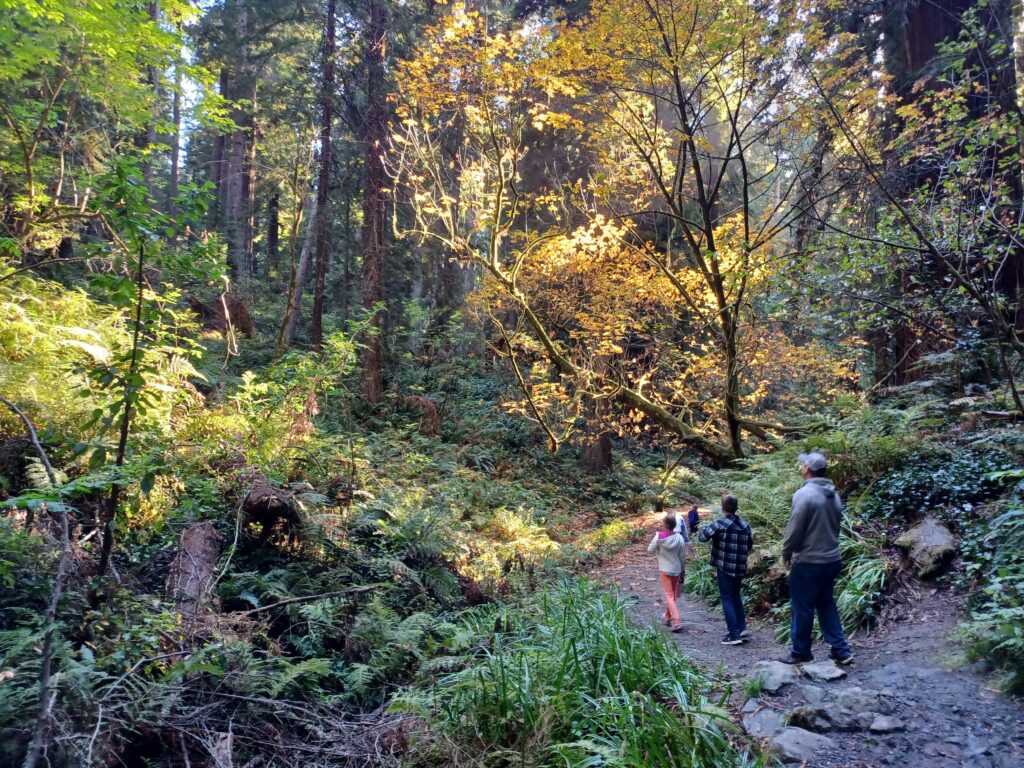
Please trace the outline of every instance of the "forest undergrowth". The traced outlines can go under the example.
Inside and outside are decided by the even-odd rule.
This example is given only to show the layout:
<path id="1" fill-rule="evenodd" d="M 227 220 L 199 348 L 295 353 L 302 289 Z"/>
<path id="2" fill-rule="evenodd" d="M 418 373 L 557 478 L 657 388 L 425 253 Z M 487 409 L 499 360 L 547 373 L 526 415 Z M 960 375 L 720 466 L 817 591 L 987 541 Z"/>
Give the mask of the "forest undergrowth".
<path id="1" fill-rule="evenodd" d="M 626 460 L 612 474 L 591 478 L 567 455 L 550 458 L 531 424 L 501 407 L 506 385 L 496 373 L 452 365 L 414 374 L 406 391 L 420 393 L 439 413 L 397 399 L 377 412 L 360 408 L 349 388 L 356 347 L 347 337 L 332 336 L 326 356 L 291 352 L 253 377 L 242 360 L 225 370 L 215 338 L 175 355 L 152 353 L 160 367 L 146 387 L 153 398 L 131 461 L 115 473 L 96 457 L 112 449 L 105 437 L 83 439 L 106 401 L 85 370 L 124 340 L 123 318 L 78 294 L 24 278 L 4 285 L 4 384 L 22 392 L 60 477 L 58 488 L 48 482 L 18 420 L 5 412 L 2 472 L 6 514 L 0 521 L 3 693 L 0 714 L 5 759 L 16 761 L 26 745 L 39 693 L 39 642 L 45 631 L 45 609 L 60 561 L 55 512 L 69 513 L 73 542 L 67 587 L 56 618 L 54 723 L 59 725 L 51 760 L 87 764 L 111 758 L 145 760 L 168 751 L 184 755 L 190 747 L 172 734 L 199 728 L 192 750 L 211 752 L 221 724 L 240 747 L 261 755 L 267 736 L 229 723 L 274 721 L 282 734 L 296 725 L 288 716 L 277 722 L 279 701 L 368 713 L 385 704 L 432 653 L 461 607 L 528 594 L 566 567 L 577 568 L 629 541 L 634 533 L 618 512 L 649 504 L 659 467 Z M 210 583 L 191 616 L 170 582 L 185 532 L 205 524 L 214 553 Z M 114 483 L 124 487 L 124 504 L 113 526 L 118 541 L 109 578 L 99 587 L 95 566 L 104 500 Z M 197 330 L 184 318 L 175 339 Z"/>
<path id="2" fill-rule="evenodd" d="M 346 336 L 332 336 L 325 355 L 291 352 L 253 376 L 241 360 L 219 363 L 220 343 L 211 337 L 191 362 L 164 357 L 146 431 L 133 460 L 115 474 L 93 458 L 105 445 L 81 440 L 102 400 L 79 359 L 101 357 L 123 327 L 88 300 L 24 278 L 6 287 L 5 312 L 16 321 L 25 302 L 49 307 L 6 327 L 4 374 L 31 391 L 43 443 L 60 472 L 58 488 L 49 483 L 15 419 L 3 416 L 5 515 L 0 521 L 2 593 L 0 743 L 9 762 L 24 754 L 39 694 L 39 644 L 60 555 L 54 510 L 68 511 L 75 539 L 54 639 L 53 762 L 90 765 L 115 758 L 129 765 L 215 753 L 228 741 L 258 765 L 305 755 L 309 764 L 354 765 L 373 747 L 383 764 L 651 765 L 654 744 L 668 739 L 678 747 L 658 755 L 700 755 L 701 765 L 758 765 L 764 759 L 735 736 L 705 673 L 686 663 L 658 633 L 629 626 L 622 601 L 591 584 L 564 579 L 633 540 L 636 513 L 736 493 L 758 539 L 746 595 L 751 611 L 768 615 L 782 634 L 787 626 L 785 579 L 776 554 L 797 483 L 796 454 L 811 447 L 829 453 L 847 505 L 839 604 L 847 629 L 868 631 L 900 565 L 891 537 L 925 510 L 938 515 L 968 542 L 960 584 L 973 593 L 971 619 L 963 629 L 968 654 L 997 662 L 1011 690 L 1021 681 L 1018 455 L 1023 443 L 1014 428 L 958 432 L 956 407 L 913 391 L 875 406 L 850 397 L 822 415 L 814 432 L 722 472 L 642 447 L 620 452 L 612 472 L 594 475 L 582 470 L 568 450 L 551 457 L 535 424 L 502 407 L 506 382 L 494 371 L 450 365 L 411 369 L 402 389 L 430 403 L 397 395 L 386 408 L 367 411 L 349 389 L 356 347 Z M 208 592 L 188 606 L 169 579 L 188 531 L 204 524 L 214 553 Z M 97 514 L 115 482 L 127 495 L 110 579 L 96 579 Z M 687 589 L 714 600 L 708 562 L 698 554 Z M 88 328 L 68 326 L 67 312 L 94 317 Z"/>
<path id="3" fill-rule="evenodd" d="M 467 0 L 0 1 L 0 764 L 25 768 L 522 767 L 765 766 L 770 760 L 732 725 L 721 678 L 687 661 L 661 631 L 629 624 L 626 601 L 585 578 L 591 567 L 650 532 L 658 513 L 735 495 L 757 538 L 743 599 L 781 641 L 788 630 L 787 576 L 778 556 L 802 451 L 823 451 L 846 506 L 837 601 L 848 632 L 871 632 L 915 572 L 900 539 L 926 520 L 946 544 L 933 587 L 964 594 L 958 634 L 965 660 L 984 660 L 1001 690 L 1024 694 L 1024 235 L 1022 3 L 997 0 L 862 3 L 723 0 Z M 696 546 L 686 588 L 701 599 L 717 600 L 706 548 Z"/>

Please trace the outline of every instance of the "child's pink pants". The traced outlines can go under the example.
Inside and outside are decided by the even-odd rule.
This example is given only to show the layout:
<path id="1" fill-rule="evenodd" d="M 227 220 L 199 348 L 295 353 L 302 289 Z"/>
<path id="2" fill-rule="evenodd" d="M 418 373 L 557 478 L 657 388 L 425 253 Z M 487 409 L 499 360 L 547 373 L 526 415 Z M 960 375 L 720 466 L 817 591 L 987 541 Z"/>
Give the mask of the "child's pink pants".
<path id="1" fill-rule="evenodd" d="M 660 580 L 665 597 L 667 607 L 666 610 L 666 616 L 675 624 L 680 623 L 680 617 L 676 603 L 676 600 L 681 592 L 682 574 L 676 575 L 671 575 L 663 572 L 659 572 Z"/>

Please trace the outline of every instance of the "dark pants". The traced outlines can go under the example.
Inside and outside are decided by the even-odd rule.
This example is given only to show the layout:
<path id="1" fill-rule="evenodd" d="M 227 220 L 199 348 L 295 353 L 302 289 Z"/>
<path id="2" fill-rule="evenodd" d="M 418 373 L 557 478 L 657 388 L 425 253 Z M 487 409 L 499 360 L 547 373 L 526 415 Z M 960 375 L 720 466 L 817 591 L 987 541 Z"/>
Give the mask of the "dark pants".
<path id="1" fill-rule="evenodd" d="M 822 635 L 832 648 L 834 654 L 843 656 L 852 653 L 843 632 L 834 596 L 835 581 L 842 569 L 842 561 L 821 564 L 793 563 L 790 573 L 789 581 L 791 604 L 791 638 L 793 655 L 804 658 L 811 657 L 811 642 L 814 617 L 816 612 Z"/>
<path id="2" fill-rule="evenodd" d="M 729 636 L 737 639 L 746 628 L 745 615 L 741 595 L 741 576 L 731 576 L 718 569 L 717 574 L 717 582 L 721 601 Z"/>

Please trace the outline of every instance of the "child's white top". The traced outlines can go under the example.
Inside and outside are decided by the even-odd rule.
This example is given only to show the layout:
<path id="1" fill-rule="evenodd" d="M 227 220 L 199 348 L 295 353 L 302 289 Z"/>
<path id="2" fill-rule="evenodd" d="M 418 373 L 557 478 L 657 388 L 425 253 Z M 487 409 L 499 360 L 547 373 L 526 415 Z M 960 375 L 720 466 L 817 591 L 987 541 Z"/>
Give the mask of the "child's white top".
<path id="1" fill-rule="evenodd" d="M 674 532 L 669 536 L 660 539 L 656 532 L 648 548 L 648 552 L 657 554 L 659 571 L 673 576 L 678 575 L 683 571 L 685 563 L 685 551 L 686 543 L 679 533 Z"/>

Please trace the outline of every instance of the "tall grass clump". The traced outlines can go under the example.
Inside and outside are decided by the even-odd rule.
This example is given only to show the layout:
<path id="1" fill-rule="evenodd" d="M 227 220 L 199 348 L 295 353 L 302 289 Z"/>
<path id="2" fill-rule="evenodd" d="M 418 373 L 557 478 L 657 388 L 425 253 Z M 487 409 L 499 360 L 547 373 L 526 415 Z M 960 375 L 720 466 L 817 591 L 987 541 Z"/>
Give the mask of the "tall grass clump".
<path id="1" fill-rule="evenodd" d="M 628 619 L 627 601 L 580 579 L 531 598 L 521 610 L 502 615 L 498 608 L 472 612 L 463 622 L 476 633 L 475 646 L 463 655 L 460 670 L 429 680 L 399 698 L 397 706 L 426 716 L 432 734 L 441 731 L 480 766 L 614 766 L 715 767 L 762 766 L 765 761 L 728 737 L 730 725 L 723 712 L 709 700 L 709 680 L 662 634 L 633 626 Z M 450 670 L 454 660 L 448 657 L 442 666 Z M 464 630 L 453 635 L 465 638 Z"/>

